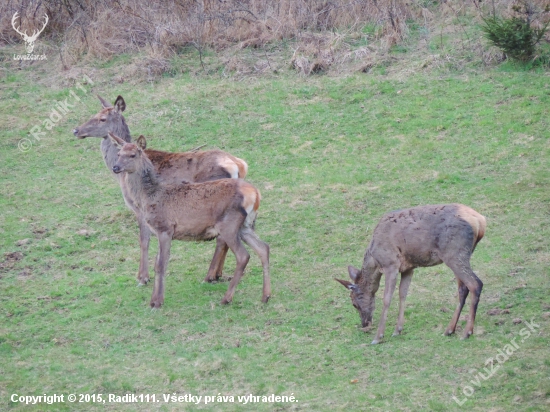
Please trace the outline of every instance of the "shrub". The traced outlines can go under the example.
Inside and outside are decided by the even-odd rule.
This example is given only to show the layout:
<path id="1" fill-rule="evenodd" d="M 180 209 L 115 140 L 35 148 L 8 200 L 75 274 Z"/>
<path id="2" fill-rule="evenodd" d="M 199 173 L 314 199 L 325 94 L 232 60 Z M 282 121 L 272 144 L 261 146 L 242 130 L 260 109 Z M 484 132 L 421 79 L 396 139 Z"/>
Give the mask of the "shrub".
<path id="1" fill-rule="evenodd" d="M 506 19 L 495 17 L 483 19 L 484 24 L 482 27 L 486 37 L 492 44 L 504 51 L 507 56 L 515 60 L 522 61 L 527 61 L 533 58 L 535 54 L 535 46 L 542 38 L 547 31 L 548 23 L 540 29 L 531 27 L 529 22 L 520 18 L 516 17 Z"/>

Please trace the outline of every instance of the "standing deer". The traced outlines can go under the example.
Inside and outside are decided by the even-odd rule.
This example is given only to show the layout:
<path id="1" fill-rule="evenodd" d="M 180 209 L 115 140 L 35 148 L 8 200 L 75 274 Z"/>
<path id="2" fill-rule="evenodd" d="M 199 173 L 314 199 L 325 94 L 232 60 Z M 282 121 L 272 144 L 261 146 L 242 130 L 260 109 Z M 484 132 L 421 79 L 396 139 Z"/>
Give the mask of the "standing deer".
<path id="1" fill-rule="evenodd" d="M 451 321 L 446 330 L 445 335 L 452 335 L 469 292 L 471 292 L 471 306 L 463 337 L 468 338 L 473 332 L 476 312 L 483 284 L 470 267 L 470 258 L 478 242 L 483 238 L 486 227 L 486 219 L 470 207 L 459 204 L 422 206 L 391 212 L 382 217 L 374 231 L 372 240 L 365 254 L 361 271 L 349 265 L 348 270 L 352 282 L 336 279 L 349 290 L 353 306 L 359 311 L 363 327 L 370 327 L 375 306 L 375 295 L 379 287 L 381 276 L 385 274 L 384 304 L 376 336 L 372 343 L 377 345 L 383 337 L 388 310 L 396 284 L 398 272 L 402 273 L 399 289 L 399 315 L 394 337 L 403 331 L 405 302 L 414 269 L 418 267 L 429 267 L 444 263 L 453 271 L 458 283 L 459 302 Z"/>
<path id="2" fill-rule="evenodd" d="M 169 258 L 172 239 L 187 241 L 207 241 L 216 238 L 217 242 L 215 253 L 207 275 L 214 276 L 217 272 L 227 246 L 236 256 L 236 269 L 227 291 L 221 303 L 226 304 L 232 301 L 234 293 L 250 257 L 243 245 L 241 239 L 257 253 L 261 260 L 263 268 L 263 289 L 262 302 L 267 303 L 271 293 L 269 270 L 269 246 L 261 240 L 254 231 L 254 225 L 260 201 L 260 193 L 254 186 L 240 179 L 224 179 L 199 183 L 183 183 L 172 185 L 163 184 L 147 154 L 136 144 L 128 143 L 109 132 L 111 142 L 121 148 L 112 171 L 117 174 L 125 172 L 124 179 L 144 222 L 159 239 L 159 249 L 155 265 L 155 282 L 150 307 L 159 308 L 164 303 L 164 278 Z"/>
<path id="3" fill-rule="evenodd" d="M 25 47 L 28 54 L 33 53 L 35 41 L 45 28 L 49 20 L 47 14 L 44 15 L 45 19 L 43 26 L 40 30 L 34 30 L 32 35 L 30 36 L 27 35 L 26 32 L 22 32 L 16 26 L 15 27 L 15 22 L 18 16 L 18 12 L 16 12 L 12 18 L 12 26 L 17 33 L 21 35 L 25 43 Z"/>
<path id="4" fill-rule="evenodd" d="M 177 184 L 183 181 L 192 182 L 200 182 L 225 178 L 245 178 L 248 167 L 246 162 L 227 153 L 219 150 L 174 153 L 154 150 L 144 150 L 154 166 L 160 182 L 167 184 Z M 73 130 L 73 134 L 79 138 L 94 137 L 103 138 L 100 146 L 106 166 L 111 171 L 117 160 L 119 148 L 107 137 L 110 131 L 127 142 L 132 142 L 129 129 L 122 114 L 126 107 L 124 99 L 119 95 L 112 105 L 99 96 L 103 109 L 87 122 Z M 140 232 L 139 236 L 141 255 L 137 278 L 140 285 L 149 283 L 148 253 L 150 237 L 150 230 L 143 220 L 139 210 L 134 204 L 134 200 L 120 175 L 115 175 L 120 184 L 125 203 L 136 214 Z M 227 248 L 222 251 L 218 273 L 210 273 L 204 280 L 210 282 L 216 280 L 221 276 Z M 137 142 L 145 147 L 146 143 L 144 138 L 140 137 Z"/>

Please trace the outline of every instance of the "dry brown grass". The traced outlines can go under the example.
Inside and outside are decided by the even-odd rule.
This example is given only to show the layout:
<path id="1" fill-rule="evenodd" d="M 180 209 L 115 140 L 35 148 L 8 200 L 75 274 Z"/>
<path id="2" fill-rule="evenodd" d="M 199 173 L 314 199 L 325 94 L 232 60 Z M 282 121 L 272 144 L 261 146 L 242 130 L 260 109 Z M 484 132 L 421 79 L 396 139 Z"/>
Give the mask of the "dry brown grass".
<path id="1" fill-rule="evenodd" d="M 321 0 L 228 0 L 178 1 L 156 0 L 145 2 L 137 0 L 68 0 L 64 1 L 46 0 L 38 3 L 30 0 L 9 0 L 0 7 L 0 41 L 4 43 L 17 43 L 20 39 L 11 26 L 11 18 L 17 10 L 21 16 L 21 26 L 29 32 L 40 25 L 41 16 L 46 12 L 50 18 L 50 22 L 42 36 L 58 44 L 63 55 L 64 64 L 69 65 L 84 54 L 97 58 L 107 58 L 119 53 L 144 51 L 164 58 L 182 47 L 191 46 L 202 52 L 206 46 L 220 51 L 236 45 L 241 48 L 262 47 L 271 42 L 285 38 L 305 38 L 305 49 L 311 42 L 303 34 L 310 32 L 320 33 L 351 28 L 360 28 L 367 22 L 373 22 L 383 27 L 382 34 L 388 37 L 388 44 L 393 44 L 403 37 L 406 29 L 405 20 L 417 15 L 420 9 L 414 3 L 396 0 L 335 0 L 331 1 Z M 313 70 L 330 60 L 323 52 L 317 50 Z"/>
<path id="2" fill-rule="evenodd" d="M 386 65 L 391 58 L 387 53 L 393 46 L 406 42 L 409 34 L 407 22 L 414 21 L 431 33 L 431 37 L 440 37 L 443 50 L 443 37 L 447 35 L 449 48 L 473 53 L 486 64 L 497 64 L 502 58 L 502 53 L 485 45 L 480 36 L 473 38 L 466 33 L 467 23 L 493 12 L 505 15 L 513 12 L 513 7 L 519 0 L 497 0 L 489 2 L 449 0 L 438 5 L 422 0 L 152 0 L 145 2 L 138 0 L 44 0 L 40 2 L 29 0 L 8 0 L 0 6 L 0 44 L 18 44 L 22 40 L 12 27 L 11 18 L 16 11 L 21 15 L 21 27 L 29 32 L 38 27 L 45 12 L 51 19 L 42 36 L 41 46 L 51 48 L 61 67 L 66 71 L 78 64 L 109 58 L 124 53 L 133 53 L 132 61 L 118 75 L 121 82 L 129 78 L 152 79 L 169 70 L 184 70 L 170 62 L 171 57 L 178 55 L 184 48 L 194 48 L 198 53 L 202 69 L 208 64 L 208 50 L 216 51 L 216 71 L 222 65 L 224 75 L 246 76 L 271 73 L 290 66 L 302 75 L 347 71 L 367 72 L 378 65 Z M 467 61 L 445 51 L 428 50 L 416 65 L 422 68 L 447 66 L 460 67 Z M 283 40 L 289 40 L 286 56 L 268 52 Z M 528 0 L 541 10 L 547 0 Z M 368 25 L 376 29 L 366 34 L 363 29 Z M 367 39 L 358 46 L 354 39 Z M 423 43 L 428 46 L 430 39 L 426 38 Z"/>

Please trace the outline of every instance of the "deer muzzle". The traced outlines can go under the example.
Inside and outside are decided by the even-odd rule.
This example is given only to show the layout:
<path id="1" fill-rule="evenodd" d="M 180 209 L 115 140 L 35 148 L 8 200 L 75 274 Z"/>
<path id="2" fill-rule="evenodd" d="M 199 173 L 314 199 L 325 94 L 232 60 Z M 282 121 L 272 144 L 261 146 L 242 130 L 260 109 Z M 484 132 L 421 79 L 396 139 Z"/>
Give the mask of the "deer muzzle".
<path id="1" fill-rule="evenodd" d="M 371 328 L 372 326 L 372 316 L 366 316 L 362 314 L 361 315 L 361 324 L 363 328 Z"/>
<path id="2" fill-rule="evenodd" d="M 122 172 L 122 170 L 118 165 L 114 165 L 112 169 L 112 171 L 116 174 L 118 174 Z"/>
<path id="3" fill-rule="evenodd" d="M 80 130 L 79 128 L 75 128 L 74 130 L 73 128 L 73 132 L 72 130 L 74 136 L 78 137 L 79 139 L 83 139 L 88 136 L 84 135 L 86 134 L 80 135 Z"/>

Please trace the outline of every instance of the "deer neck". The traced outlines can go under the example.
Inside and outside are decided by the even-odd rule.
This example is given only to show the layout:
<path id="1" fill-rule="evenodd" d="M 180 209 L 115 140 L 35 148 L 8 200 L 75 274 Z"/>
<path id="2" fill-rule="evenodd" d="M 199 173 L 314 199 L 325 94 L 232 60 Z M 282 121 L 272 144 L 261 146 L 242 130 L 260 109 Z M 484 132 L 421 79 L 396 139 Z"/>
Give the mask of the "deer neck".
<path id="1" fill-rule="evenodd" d="M 109 138 L 104 138 L 102 141 L 100 146 L 104 161 L 108 169 L 111 171 L 113 167 L 116 163 L 118 157 L 118 153 L 119 149 L 113 144 Z M 118 176 L 120 175 L 115 175 Z"/>
<path id="2" fill-rule="evenodd" d="M 364 258 L 364 261 L 361 269 L 361 273 L 357 282 L 361 290 L 366 294 L 370 296 L 374 296 L 374 290 L 378 289 L 381 277 L 380 271 L 376 262 L 369 250 L 368 250 Z"/>
<path id="3" fill-rule="evenodd" d="M 120 119 L 120 121 L 114 124 L 112 128 L 112 133 L 119 137 L 127 142 L 131 142 L 131 137 L 129 129 L 127 125 L 123 116 L 121 114 Z"/>
<path id="4" fill-rule="evenodd" d="M 142 155 L 141 164 L 134 173 L 127 174 L 127 182 L 132 195 L 134 199 L 152 198 L 160 188 L 158 177 L 151 161 L 146 157 Z"/>
<path id="5" fill-rule="evenodd" d="M 105 136 L 102 141 L 100 148 L 103 155 L 104 161 L 108 169 L 111 171 L 117 160 L 119 148 L 115 146 L 109 138 Z M 121 121 L 115 124 L 112 129 L 112 133 L 118 136 L 127 142 L 131 142 L 131 138 L 129 129 L 125 121 L 123 116 L 121 116 Z"/>

